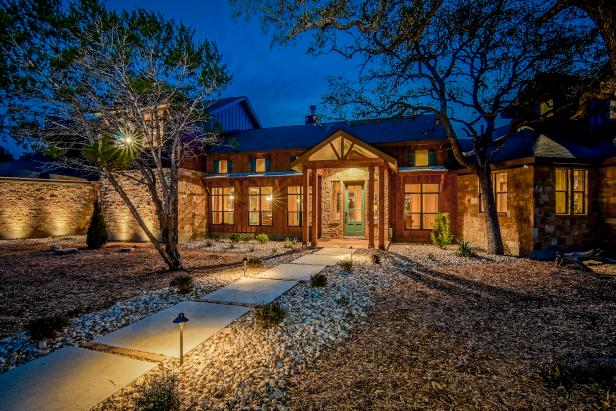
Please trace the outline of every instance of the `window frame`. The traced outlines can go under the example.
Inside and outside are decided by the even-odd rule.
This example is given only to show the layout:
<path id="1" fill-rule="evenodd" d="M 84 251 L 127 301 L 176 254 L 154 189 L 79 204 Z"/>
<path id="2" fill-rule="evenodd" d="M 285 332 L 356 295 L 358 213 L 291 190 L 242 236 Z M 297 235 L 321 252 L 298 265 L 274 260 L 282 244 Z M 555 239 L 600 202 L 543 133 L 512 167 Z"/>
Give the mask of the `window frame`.
<path id="1" fill-rule="evenodd" d="M 588 200 L 589 196 L 588 179 L 588 169 L 570 167 L 558 167 L 554 169 L 554 210 L 556 215 L 563 216 L 584 216 L 588 215 Z M 565 192 L 565 199 L 566 209 L 564 213 L 557 212 L 556 203 L 556 194 L 561 192 Z M 565 190 L 557 190 L 556 185 L 556 175 L 560 169 L 565 172 Z M 576 212 L 576 194 L 581 194 L 582 200 L 582 208 L 581 212 Z M 575 184 L 575 173 L 582 173 L 581 185 L 582 189 L 576 189 Z"/>
<path id="2" fill-rule="evenodd" d="M 495 206 L 498 214 L 502 214 L 503 215 L 509 213 L 508 204 L 508 173 L 505 171 L 501 171 L 492 173 L 491 178 L 491 182 L 493 195 L 495 200 Z M 506 191 L 497 191 L 496 181 L 497 181 L 496 175 L 502 175 L 505 174 L 505 180 L 507 188 Z M 479 202 L 479 213 L 485 213 L 485 210 L 483 206 L 482 196 L 483 194 L 481 183 L 478 178 L 479 196 L 478 198 Z M 499 194 L 504 195 L 505 206 L 506 206 L 504 211 L 499 211 Z"/>
<path id="3" fill-rule="evenodd" d="M 234 205 L 235 199 L 235 190 L 233 186 L 226 186 L 224 187 L 213 187 L 210 195 L 211 199 L 210 216 L 213 225 L 235 225 L 235 209 Z M 220 210 L 216 209 L 215 205 L 218 198 L 222 199 L 220 203 L 222 207 Z M 232 209 L 226 209 L 227 202 L 225 197 L 230 197 L 228 199 L 232 205 Z M 214 217 L 215 215 L 219 215 L 223 218 L 220 219 L 221 223 L 215 223 L 216 219 Z M 227 216 L 230 215 L 231 217 L 230 221 L 227 221 Z M 220 189 L 220 193 L 216 192 Z M 230 190 L 227 192 L 224 190 Z"/>
<path id="4" fill-rule="evenodd" d="M 300 186 L 287 186 L 287 227 L 303 227 L 303 186 L 299 185 Z M 298 211 L 290 211 L 289 206 L 294 200 L 298 205 L 299 203 Z M 290 215 L 296 215 L 297 217 L 298 224 L 290 224 Z M 292 188 L 299 188 L 299 193 L 291 193 L 290 190 Z"/>
<path id="5" fill-rule="evenodd" d="M 265 173 L 267 170 L 266 158 L 255 158 L 255 172 L 258 173 Z M 259 170 L 259 164 L 262 163 L 262 170 Z"/>
<path id="6" fill-rule="evenodd" d="M 273 225 L 273 186 L 252 186 L 248 188 L 248 226 L 265 226 L 269 227 Z M 258 210 L 251 210 L 250 204 L 253 197 L 257 197 Z M 271 223 L 269 224 L 263 224 L 263 217 L 267 212 L 271 215 L 270 219 Z M 251 223 L 251 214 L 255 213 L 259 216 L 258 224 Z M 268 201 L 271 203 L 270 210 L 263 210 L 262 203 L 263 205 L 263 201 Z M 259 190 L 258 194 L 252 194 L 251 192 L 254 188 Z M 263 193 L 263 189 L 269 189 L 272 193 Z M 270 200 L 267 199 L 268 195 L 272 197 Z"/>
<path id="7" fill-rule="evenodd" d="M 440 211 L 440 194 L 441 188 L 440 183 L 404 183 L 403 204 L 403 210 L 404 230 L 430 230 L 433 228 L 424 228 L 424 215 L 437 215 Z M 424 212 L 424 195 L 428 194 L 436 196 L 436 203 L 437 207 L 436 212 Z M 419 200 L 420 212 L 415 212 L 407 213 L 407 209 L 406 205 L 412 195 L 419 195 Z M 419 214 L 419 228 L 407 227 L 406 215 Z M 418 185 L 420 192 L 411 191 L 407 191 L 407 185 Z M 437 186 L 437 191 L 424 191 L 424 187 L 429 185 L 433 185 Z"/>

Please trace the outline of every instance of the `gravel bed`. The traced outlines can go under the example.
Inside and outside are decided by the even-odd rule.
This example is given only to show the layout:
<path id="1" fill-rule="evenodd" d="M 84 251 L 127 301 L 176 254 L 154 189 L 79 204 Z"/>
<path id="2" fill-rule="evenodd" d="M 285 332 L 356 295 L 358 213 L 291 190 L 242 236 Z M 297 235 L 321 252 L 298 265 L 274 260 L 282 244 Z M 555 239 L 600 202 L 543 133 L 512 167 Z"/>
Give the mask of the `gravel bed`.
<path id="1" fill-rule="evenodd" d="M 182 409 L 233 409 L 286 410 L 291 405 L 286 393 L 288 377 L 301 372 L 326 349 L 346 339 L 354 328 L 365 321 L 366 311 L 373 303 L 372 295 L 376 290 L 387 286 L 395 273 L 384 258 L 383 265 L 372 264 L 371 252 L 361 250 L 354 255 L 352 272 L 348 273 L 338 266 L 326 268 L 323 272 L 327 277 L 327 286 L 323 288 L 313 288 L 308 284 L 299 284 L 277 300 L 287 313 L 281 325 L 268 329 L 256 326 L 253 310 L 193 350 L 185 359 L 184 365 L 179 369 L 177 361 L 166 362 L 98 406 L 98 410 L 115 410 L 132 409 L 147 379 L 170 372 L 178 375 Z"/>
<path id="2" fill-rule="evenodd" d="M 301 242 L 292 240 L 288 241 L 272 241 L 262 244 L 254 240 L 242 240 L 236 243 L 228 239 L 207 239 L 209 240 L 194 241 L 182 245 L 187 249 L 203 249 L 209 252 L 215 252 L 239 254 L 243 255 L 259 257 L 260 258 L 285 252 L 296 250 L 301 248 Z"/>
<path id="3" fill-rule="evenodd" d="M 243 267 L 240 266 L 208 273 L 203 275 L 193 272 L 194 280 L 191 292 L 186 295 L 177 294 L 174 290 L 168 287 L 151 291 L 145 291 L 135 297 L 118 302 L 107 308 L 91 312 L 70 320 L 69 325 L 61 334 L 52 339 L 40 342 L 32 341 L 26 331 L 22 331 L 10 336 L 0 339 L 0 373 L 68 345 L 77 345 L 94 339 L 130 324 L 140 319 L 185 300 L 198 300 L 205 295 L 240 279 L 243 275 Z M 259 268 L 249 268 L 246 275 L 255 275 L 281 263 L 289 262 L 300 256 L 313 251 L 297 249 L 294 252 L 263 258 L 263 266 Z M 176 274 L 168 274 L 170 278 Z"/>

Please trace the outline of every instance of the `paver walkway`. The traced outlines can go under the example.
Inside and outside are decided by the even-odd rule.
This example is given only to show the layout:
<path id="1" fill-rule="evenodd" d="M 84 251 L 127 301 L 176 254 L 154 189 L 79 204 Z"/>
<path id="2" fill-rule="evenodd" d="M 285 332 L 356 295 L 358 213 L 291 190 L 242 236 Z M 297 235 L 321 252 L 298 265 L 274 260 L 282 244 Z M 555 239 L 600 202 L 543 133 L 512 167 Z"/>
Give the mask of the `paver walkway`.
<path id="1" fill-rule="evenodd" d="M 353 250 L 338 248 L 326 249 L 296 259 L 290 264 L 283 264 L 266 271 L 255 277 L 242 279 L 205 296 L 203 302 L 185 301 L 147 317 L 98 339 L 94 342 L 118 349 L 114 352 L 136 351 L 172 357 L 179 356 L 179 334 L 177 326 L 171 322 L 182 311 L 190 320 L 184 328 L 184 349 L 186 353 L 232 322 L 248 312 L 251 305 L 268 303 L 276 299 L 292 288 L 300 281 L 308 281 L 310 276 L 341 260 L 351 257 Z M 66 347 L 0 375 L 0 410 L 76 410 L 89 409 L 155 367 L 156 363 L 75 347 Z"/>

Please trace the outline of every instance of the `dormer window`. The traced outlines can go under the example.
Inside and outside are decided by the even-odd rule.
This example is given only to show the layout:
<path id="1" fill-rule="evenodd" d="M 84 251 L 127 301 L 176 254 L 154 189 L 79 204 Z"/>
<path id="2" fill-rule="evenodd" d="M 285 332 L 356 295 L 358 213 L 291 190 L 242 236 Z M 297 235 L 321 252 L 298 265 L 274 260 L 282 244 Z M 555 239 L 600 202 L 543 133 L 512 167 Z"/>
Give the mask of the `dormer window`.
<path id="1" fill-rule="evenodd" d="M 434 150 L 416 150 L 414 151 L 410 151 L 408 155 L 408 165 L 411 167 L 423 167 L 432 166 L 436 164 L 436 154 Z"/>
<path id="2" fill-rule="evenodd" d="M 268 171 L 269 171 L 269 160 L 266 156 L 265 158 L 253 158 L 251 162 L 251 172 L 256 173 L 264 173 Z"/>
<path id="3" fill-rule="evenodd" d="M 221 159 L 223 160 L 216 160 L 214 163 L 214 169 L 215 173 L 221 174 L 225 174 L 230 173 L 232 168 L 232 164 L 231 160 Z"/>

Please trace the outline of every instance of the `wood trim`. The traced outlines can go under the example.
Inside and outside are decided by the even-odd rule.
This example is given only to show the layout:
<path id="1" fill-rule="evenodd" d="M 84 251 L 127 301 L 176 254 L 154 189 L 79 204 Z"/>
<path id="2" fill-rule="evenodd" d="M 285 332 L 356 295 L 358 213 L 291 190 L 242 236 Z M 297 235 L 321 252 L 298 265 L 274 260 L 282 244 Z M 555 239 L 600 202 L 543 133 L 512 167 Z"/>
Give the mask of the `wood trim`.
<path id="1" fill-rule="evenodd" d="M 311 247 L 317 247 L 318 231 L 318 200 L 319 196 L 318 189 L 318 174 L 315 169 L 312 172 L 313 177 L 312 182 L 312 230 Z"/>
<path id="2" fill-rule="evenodd" d="M 374 176 L 374 167 L 370 166 L 368 170 L 369 171 L 368 186 L 368 222 L 369 238 L 369 242 L 368 246 L 374 248 L 375 227 L 374 222 L 374 208 L 373 204 L 374 198 L 374 185 L 375 181 Z"/>
<path id="3" fill-rule="evenodd" d="M 379 223 L 379 249 L 385 250 L 385 236 L 386 228 L 384 227 L 385 223 L 385 212 L 384 208 L 385 204 L 385 195 L 384 191 L 385 187 L 384 181 L 385 167 L 381 166 L 379 169 L 379 191 L 378 195 L 379 199 L 379 217 L 378 215 Z"/>
<path id="4" fill-rule="evenodd" d="M 385 165 L 385 161 L 382 159 L 367 159 L 365 160 L 328 160 L 308 161 L 304 163 L 304 169 L 338 168 L 364 167 L 373 166 L 378 166 Z"/>
<path id="5" fill-rule="evenodd" d="M 308 219 L 309 199 L 309 170 L 305 170 L 303 177 L 303 206 L 302 237 L 302 241 L 304 245 L 308 246 L 309 236 L 309 223 Z"/>

